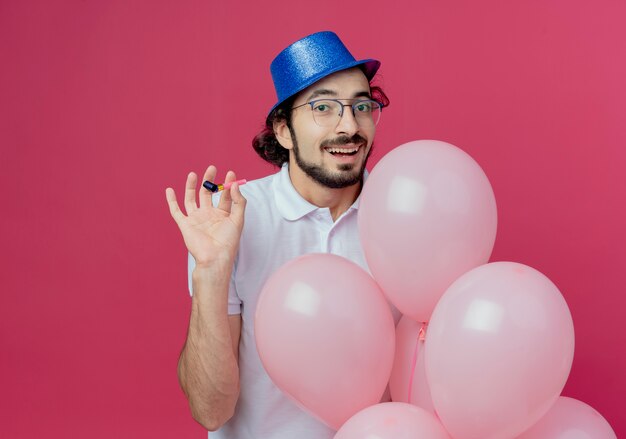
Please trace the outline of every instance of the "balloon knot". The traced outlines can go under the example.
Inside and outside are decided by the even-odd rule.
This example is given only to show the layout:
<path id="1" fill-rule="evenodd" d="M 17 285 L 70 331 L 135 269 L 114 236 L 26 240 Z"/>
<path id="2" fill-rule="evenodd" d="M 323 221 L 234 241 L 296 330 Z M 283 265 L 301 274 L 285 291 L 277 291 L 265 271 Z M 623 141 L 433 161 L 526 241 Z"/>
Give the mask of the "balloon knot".
<path id="1" fill-rule="evenodd" d="M 423 321 L 418 335 L 419 341 L 425 341 L 426 335 L 426 330 L 428 323 Z"/>

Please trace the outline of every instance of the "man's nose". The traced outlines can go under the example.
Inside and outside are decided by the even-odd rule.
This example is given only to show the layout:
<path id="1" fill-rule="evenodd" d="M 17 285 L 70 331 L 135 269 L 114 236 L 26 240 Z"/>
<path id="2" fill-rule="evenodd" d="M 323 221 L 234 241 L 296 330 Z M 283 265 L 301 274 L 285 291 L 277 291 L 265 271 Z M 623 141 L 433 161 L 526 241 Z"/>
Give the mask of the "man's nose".
<path id="1" fill-rule="evenodd" d="M 345 133 L 349 135 L 353 135 L 358 131 L 359 127 L 358 123 L 354 115 L 352 106 L 348 104 L 343 104 L 342 112 L 337 128 L 337 133 Z"/>

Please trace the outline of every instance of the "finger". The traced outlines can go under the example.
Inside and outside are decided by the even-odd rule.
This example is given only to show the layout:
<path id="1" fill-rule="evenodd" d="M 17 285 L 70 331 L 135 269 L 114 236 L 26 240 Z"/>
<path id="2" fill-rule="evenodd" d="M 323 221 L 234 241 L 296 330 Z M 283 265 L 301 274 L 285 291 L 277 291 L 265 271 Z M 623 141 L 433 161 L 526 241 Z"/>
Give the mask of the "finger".
<path id="1" fill-rule="evenodd" d="M 231 210 L 232 199 L 230 190 L 223 190 L 217 207 L 227 212 L 230 212 Z M 232 171 L 228 171 L 227 175 L 226 173 L 225 183 L 236 181 L 236 174 Z"/>
<path id="2" fill-rule="evenodd" d="M 232 200 L 231 211 L 231 215 L 236 223 L 240 225 L 243 225 L 245 209 L 247 201 L 243 196 L 240 191 L 239 184 L 235 183 L 230 187 L 230 192 Z"/>
<path id="3" fill-rule="evenodd" d="M 185 208 L 188 215 L 197 209 L 196 197 L 197 175 L 193 172 L 189 172 L 186 182 L 184 201 Z"/>
<path id="4" fill-rule="evenodd" d="M 199 196 L 200 207 L 211 206 L 212 204 L 212 197 L 213 193 L 203 187 L 198 190 L 200 191 Z M 203 178 L 203 182 L 207 180 L 211 182 L 216 183 L 215 177 L 216 178 L 217 171 L 216 166 L 210 165 L 205 172 Z"/>
<path id="5" fill-rule="evenodd" d="M 172 217 L 179 226 L 180 222 L 185 216 L 180 209 L 176 197 L 174 190 L 171 188 L 166 188 L 166 198 L 169 208 L 170 213 Z"/>

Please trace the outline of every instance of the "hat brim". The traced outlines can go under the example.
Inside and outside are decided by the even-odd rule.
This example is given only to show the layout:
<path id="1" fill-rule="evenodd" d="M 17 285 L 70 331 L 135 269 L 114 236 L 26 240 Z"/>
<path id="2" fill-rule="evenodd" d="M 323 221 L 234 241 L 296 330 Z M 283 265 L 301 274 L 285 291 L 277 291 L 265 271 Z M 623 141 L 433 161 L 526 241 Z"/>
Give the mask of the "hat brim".
<path id="1" fill-rule="evenodd" d="M 268 114 L 268 117 L 279 106 L 287 100 L 303 90 L 324 78 L 332 74 L 340 71 L 362 66 L 363 71 L 368 81 L 371 81 L 381 65 L 380 61 L 372 59 L 366 59 L 364 60 L 355 61 L 340 65 L 312 77 L 295 89 L 292 94 L 279 101 L 273 106 Z"/>

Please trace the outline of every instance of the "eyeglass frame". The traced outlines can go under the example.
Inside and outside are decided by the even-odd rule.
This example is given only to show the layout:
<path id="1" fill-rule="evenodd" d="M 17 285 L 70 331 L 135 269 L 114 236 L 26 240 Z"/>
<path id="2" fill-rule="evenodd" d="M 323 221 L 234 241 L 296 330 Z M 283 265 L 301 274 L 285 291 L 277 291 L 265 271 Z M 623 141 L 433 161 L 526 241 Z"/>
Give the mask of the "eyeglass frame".
<path id="1" fill-rule="evenodd" d="M 300 108 L 306 105 L 310 105 L 312 113 L 313 119 L 318 126 L 323 127 L 317 121 L 314 114 L 314 104 L 321 101 L 331 101 L 336 102 L 340 105 L 341 109 L 339 115 L 339 121 L 338 119 L 337 124 L 339 123 L 343 115 L 344 111 L 344 107 L 351 107 L 353 115 L 358 124 L 358 119 L 356 118 L 355 107 L 357 105 L 364 102 L 374 102 L 379 105 L 379 110 L 381 114 L 385 105 L 381 102 L 375 99 L 370 98 L 364 99 L 360 99 L 356 101 L 352 104 L 343 104 L 339 99 L 327 98 L 322 98 L 320 99 L 316 99 L 291 108 L 293 110 Z M 375 128 L 380 120 L 380 114 L 378 119 L 373 125 Z M 348 100 L 352 98 L 350 98 L 340 99 L 342 100 Z"/>

